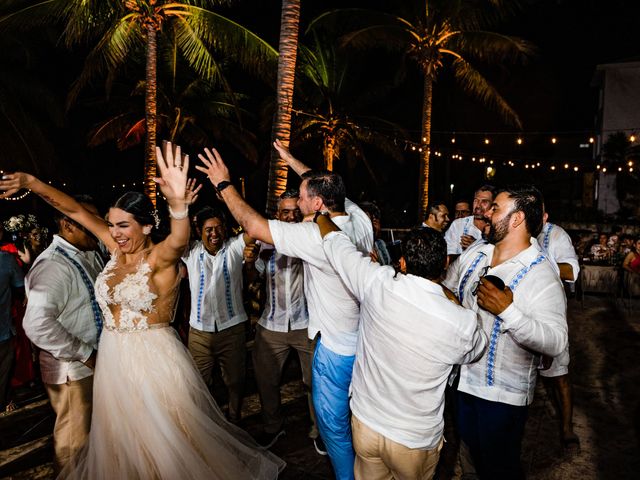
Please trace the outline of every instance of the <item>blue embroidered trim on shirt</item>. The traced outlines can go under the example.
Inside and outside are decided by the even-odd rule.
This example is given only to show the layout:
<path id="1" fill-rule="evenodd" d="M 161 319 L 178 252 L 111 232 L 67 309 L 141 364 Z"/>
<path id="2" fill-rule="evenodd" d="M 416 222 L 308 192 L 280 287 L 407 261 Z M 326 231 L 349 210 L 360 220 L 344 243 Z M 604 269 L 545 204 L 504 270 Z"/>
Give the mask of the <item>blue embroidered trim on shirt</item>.
<path id="1" fill-rule="evenodd" d="M 61 254 L 73 264 L 78 271 L 88 291 L 89 295 L 95 323 L 97 331 L 97 341 L 99 341 L 103 326 L 103 315 L 95 297 L 94 285 L 84 268 L 64 250 L 60 247 L 56 247 L 55 250 Z"/>
<path id="2" fill-rule="evenodd" d="M 233 301 L 231 289 L 231 280 L 228 265 L 226 252 L 226 248 L 219 252 L 224 255 L 223 260 L 223 274 L 225 285 L 225 298 L 227 310 L 228 318 L 231 319 L 235 316 L 235 312 L 233 306 Z"/>
<path id="3" fill-rule="evenodd" d="M 464 295 L 464 289 L 471 275 L 475 270 L 478 264 L 483 257 L 486 256 L 483 252 L 479 252 L 478 256 L 474 260 L 469 268 L 463 277 L 458 288 L 459 298 L 460 303 L 462 304 Z"/>
<path id="4" fill-rule="evenodd" d="M 545 251 L 548 251 L 549 244 L 550 238 L 550 233 L 553 228 L 554 224 L 547 223 L 547 228 L 545 228 L 545 234 L 543 240 L 543 247 Z"/>
<path id="5" fill-rule="evenodd" d="M 271 307 L 268 320 L 270 322 L 274 321 L 274 317 L 276 306 L 276 281 L 275 277 L 276 273 L 276 251 L 274 250 L 269 260 L 268 266 L 270 279 L 271 295 Z"/>
<path id="6" fill-rule="evenodd" d="M 491 334 L 487 358 L 487 373 L 486 378 L 488 386 L 493 386 L 495 379 L 495 361 L 498 343 L 500 336 L 500 326 L 502 321 L 499 316 L 496 316 L 494 322 Z M 519 271 L 511 281 L 508 287 L 513 291 L 515 290 L 520 282 L 533 267 L 541 263 L 546 257 L 542 254 L 537 256 L 535 260 L 528 266 L 526 266 Z"/>
<path id="7" fill-rule="evenodd" d="M 467 217 L 464 228 L 463 229 L 463 235 L 468 235 L 469 226 L 471 219 Z"/>
<path id="8" fill-rule="evenodd" d="M 199 258 L 200 275 L 199 278 L 199 288 L 197 300 L 197 322 L 202 323 L 201 317 L 202 313 L 202 304 L 204 293 L 204 282 L 205 278 L 204 263 L 204 251 L 200 253 Z"/>

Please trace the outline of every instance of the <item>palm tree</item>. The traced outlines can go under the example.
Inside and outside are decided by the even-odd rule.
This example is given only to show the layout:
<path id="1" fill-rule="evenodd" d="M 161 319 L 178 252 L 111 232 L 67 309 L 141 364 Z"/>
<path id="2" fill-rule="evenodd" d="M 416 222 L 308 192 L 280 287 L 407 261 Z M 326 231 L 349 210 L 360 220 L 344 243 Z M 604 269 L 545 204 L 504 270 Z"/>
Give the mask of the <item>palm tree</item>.
<path id="1" fill-rule="evenodd" d="M 272 140 L 278 139 L 288 148 L 291 132 L 291 119 L 298 45 L 298 40 L 300 9 L 300 0 L 282 0 L 282 6 L 276 90 L 276 111 L 272 127 Z M 267 197 L 267 212 L 272 213 L 276 210 L 278 196 L 286 189 L 288 172 L 288 168 L 285 162 L 281 160 L 275 150 L 271 148 L 271 156 Z"/>
<path id="2" fill-rule="evenodd" d="M 302 80 L 300 91 L 301 110 L 296 110 L 295 137 L 296 143 L 320 142 L 323 155 L 323 167 L 328 170 L 333 170 L 335 159 L 346 160 L 348 168 L 353 168 L 358 160 L 363 162 L 374 182 L 378 182 L 374 169 L 365 154 L 365 145 L 373 146 L 395 161 L 402 162 L 403 158 L 400 150 L 394 140 L 405 135 L 401 128 L 391 122 L 363 113 L 388 87 L 384 85 L 364 88 L 347 57 L 314 30 L 311 34 L 312 43 L 310 47 L 300 45 L 300 68 Z"/>
<path id="3" fill-rule="evenodd" d="M 203 145 L 228 143 L 238 150 L 243 157 L 254 163 L 257 162 L 256 137 L 238 122 L 238 116 L 247 117 L 249 113 L 239 107 L 238 103 L 246 97 L 236 93 L 231 94 L 216 89 L 207 81 L 195 78 L 187 79 L 182 76 L 183 83 L 166 82 L 171 88 L 158 88 L 158 127 L 165 132 L 165 138 L 171 142 L 198 150 Z M 147 125 L 143 103 L 136 100 L 146 94 L 145 82 L 141 81 L 134 87 L 132 92 L 125 91 L 126 95 L 111 95 L 108 100 L 97 102 L 94 107 L 101 112 L 109 112 L 108 117 L 97 124 L 89 134 L 88 146 L 93 147 L 114 140 L 121 151 L 144 143 Z"/>
<path id="4" fill-rule="evenodd" d="M 230 56 L 241 65 L 258 70 L 264 67 L 268 59 L 275 60 L 277 52 L 255 34 L 228 18 L 206 8 L 214 5 L 227 4 L 229 0 L 106 0 L 96 1 L 74 0 L 50 0 L 29 2 L 28 6 L 22 7 L 24 0 L 6 0 L 20 8 L 13 13 L 0 19 L 0 24 L 19 24 L 23 27 L 58 22 L 64 25 L 63 38 L 68 46 L 85 43 L 98 37 L 97 44 L 89 54 L 82 72 L 73 87 L 69 97 L 70 102 L 74 101 L 81 90 L 97 76 L 107 74 L 110 81 L 131 55 L 142 48 L 146 57 L 145 86 L 145 101 L 146 133 L 144 179 L 145 191 L 155 204 L 155 154 L 157 119 L 157 72 L 158 42 L 165 34 L 170 40 L 169 44 L 175 46 L 174 54 L 182 56 L 186 62 L 201 78 L 231 91 L 222 73 L 220 61 L 214 53 Z"/>
<path id="5" fill-rule="evenodd" d="M 497 110 L 506 121 L 521 129 L 521 123 L 517 115 L 506 101 L 474 65 L 474 61 L 490 64 L 523 59 L 532 52 L 532 45 L 519 38 L 484 30 L 513 11 L 514 2 L 507 0 L 426 0 L 406 17 L 360 9 L 344 9 L 331 11 L 319 16 L 311 27 L 322 25 L 351 25 L 350 32 L 342 38 L 344 44 L 358 48 L 376 45 L 401 52 L 416 63 L 423 77 L 423 95 L 421 129 L 422 148 L 419 171 L 419 219 L 423 220 L 428 202 L 433 87 L 439 73 L 446 67 L 450 68 L 462 89 Z"/>

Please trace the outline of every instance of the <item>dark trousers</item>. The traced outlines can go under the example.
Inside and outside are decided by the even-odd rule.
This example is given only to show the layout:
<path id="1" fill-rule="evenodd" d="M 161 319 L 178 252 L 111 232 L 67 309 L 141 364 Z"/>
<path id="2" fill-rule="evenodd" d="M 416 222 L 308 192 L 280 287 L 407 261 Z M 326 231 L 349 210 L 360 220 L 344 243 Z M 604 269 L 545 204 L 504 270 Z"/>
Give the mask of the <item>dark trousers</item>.
<path id="1" fill-rule="evenodd" d="M 268 433 L 275 433 L 283 429 L 284 419 L 281 402 L 280 388 L 283 366 L 291 350 L 296 350 L 299 356 L 302 374 L 302 379 L 307 392 L 312 429 L 309 435 L 313 438 L 317 437 L 315 425 L 315 414 L 311 397 L 311 365 L 315 343 L 307 337 L 307 329 L 294 330 L 287 332 L 276 332 L 267 329 L 258 324 L 256 328 L 255 340 L 252 355 L 256 382 L 261 401 L 264 430 Z"/>
<path id="2" fill-rule="evenodd" d="M 515 406 L 486 400 L 461 392 L 456 393 L 456 415 L 458 431 L 461 439 L 468 448 L 475 466 L 476 472 L 481 480 L 514 480 L 525 479 L 520 460 L 521 446 L 528 410 L 528 406 Z"/>
<path id="3" fill-rule="evenodd" d="M 189 332 L 188 348 L 207 386 L 211 387 L 213 383 L 213 368 L 217 361 L 220 367 L 222 378 L 228 391 L 229 402 L 228 407 L 228 417 L 230 421 L 235 423 L 239 421 L 241 416 L 241 407 L 245 377 L 245 366 L 246 350 L 245 327 L 244 322 L 218 332 L 206 332 L 191 328 Z"/>
<path id="4" fill-rule="evenodd" d="M 8 402 L 8 394 L 10 386 L 12 367 L 14 363 L 15 351 L 12 339 L 0 342 L 0 411 L 4 411 L 5 407 Z"/>

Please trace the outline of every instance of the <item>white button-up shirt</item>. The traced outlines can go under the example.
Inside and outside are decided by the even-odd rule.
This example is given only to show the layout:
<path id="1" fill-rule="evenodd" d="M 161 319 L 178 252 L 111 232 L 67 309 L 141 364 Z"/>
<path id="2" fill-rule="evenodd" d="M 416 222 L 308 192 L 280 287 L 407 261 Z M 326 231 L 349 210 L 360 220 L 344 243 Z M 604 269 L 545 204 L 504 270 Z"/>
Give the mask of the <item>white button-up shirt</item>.
<path id="1" fill-rule="evenodd" d="M 278 253 L 272 245 L 262 244 L 259 256 L 255 263 L 256 271 L 265 276 L 266 292 L 266 304 L 258 323 L 266 329 L 277 332 L 287 332 L 291 330 L 300 330 L 308 327 L 308 314 L 304 292 L 304 281 L 303 262 L 299 259 L 286 256 Z"/>
<path id="2" fill-rule="evenodd" d="M 322 247 L 322 240 L 318 227 L 315 223 L 307 222 L 293 224 L 270 219 L 269 226 L 276 249 L 282 254 L 303 260 L 305 277 L 304 288 L 309 314 L 308 336 L 312 339 L 321 331 L 323 345 L 334 353 L 345 356 L 355 355 L 359 318 L 359 305 L 357 301 L 344 285 L 327 260 Z M 332 221 L 345 232 L 363 255 L 368 255 L 373 245 L 373 230 L 369 218 L 357 205 L 347 200 L 345 206 L 347 215 L 333 217 Z"/>
<path id="3" fill-rule="evenodd" d="M 551 260 L 556 263 L 567 263 L 572 267 L 574 282 L 578 279 L 580 269 L 578 257 L 574 248 L 570 237 L 564 229 L 557 225 L 547 222 L 540 233 L 537 238 L 538 243 L 544 252 L 548 253 Z"/>
<path id="4" fill-rule="evenodd" d="M 555 356 L 562 352 L 567 343 L 566 300 L 563 288 L 558 275 L 551 263 L 541 252 L 536 240 L 531 238 L 531 246 L 509 260 L 490 268 L 495 245 L 478 242 L 473 248 L 469 248 L 449 267 L 444 284 L 462 298 L 462 305 L 480 313 L 482 326 L 489 339 L 489 345 L 485 353 L 479 361 L 470 365 L 462 365 L 460 373 L 459 390 L 487 400 L 520 406 L 530 404 L 533 399 L 540 354 Z M 477 286 L 480 275 L 489 274 L 500 277 L 513 291 L 513 303 L 497 317 L 477 305 L 477 298 L 473 293 Z M 514 287 L 516 277 L 521 278 Z"/>
<path id="5" fill-rule="evenodd" d="M 208 332 L 222 331 L 245 321 L 249 318 L 244 310 L 243 299 L 243 281 L 242 276 L 243 254 L 245 244 L 242 233 L 225 241 L 223 245 L 215 255 L 211 255 L 205 248 L 202 241 L 197 241 L 182 259 L 187 266 L 191 296 L 190 326 L 198 330 Z"/>
<path id="6" fill-rule="evenodd" d="M 447 299 L 440 285 L 418 276 L 397 274 L 391 266 L 382 266 L 361 255 L 342 233 L 336 232 L 325 236 L 323 247 L 329 261 L 336 270 L 347 287 L 360 302 L 360 329 L 351 387 L 351 410 L 358 419 L 380 434 L 409 448 L 428 449 L 434 448 L 439 444 L 443 430 L 444 390 L 453 365 L 470 362 L 482 354 L 488 339 L 478 324 L 477 313 L 461 307 Z"/>
<path id="7" fill-rule="evenodd" d="M 447 255 L 460 255 L 463 251 L 460 241 L 461 235 L 470 235 L 474 237 L 478 240 L 482 238 L 482 232 L 474 225 L 474 215 L 454 220 L 450 225 L 444 236 L 445 240 L 447 243 Z"/>
<path id="8" fill-rule="evenodd" d="M 93 283 L 104 265 L 96 252 L 82 252 L 58 235 L 54 235 L 51 245 L 40 254 L 27 274 L 25 284 L 28 301 L 23 323 L 26 335 L 40 350 L 39 358 L 43 383 L 60 384 L 70 381 L 75 381 L 92 375 L 93 371 L 82 363 L 87 360 L 96 347 L 97 329 L 89 292 L 76 266 L 60 252 L 56 251 L 56 247 L 61 248 L 82 266 Z"/>

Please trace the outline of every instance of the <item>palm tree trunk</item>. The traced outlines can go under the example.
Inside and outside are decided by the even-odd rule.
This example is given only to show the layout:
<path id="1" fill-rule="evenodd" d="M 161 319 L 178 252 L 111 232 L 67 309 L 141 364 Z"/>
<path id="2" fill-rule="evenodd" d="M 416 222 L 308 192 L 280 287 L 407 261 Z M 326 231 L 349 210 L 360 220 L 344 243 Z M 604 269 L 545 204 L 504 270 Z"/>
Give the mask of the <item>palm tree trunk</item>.
<path id="1" fill-rule="evenodd" d="M 422 143 L 422 151 L 420 152 L 419 177 L 419 203 L 418 222 L 424 221 L 429 198 L 429 173 L 431 146 L 430 142 L 431 134 L 432 106 L 433 80 L 430 75 L 425 74 L 424 79 L 422 125 L 421 137 Z"/>
<path id="2" fill-rule="evenodd" d="M 287 147 L 289 146 L 291 130 L 291 117 L 297 56 L 300 7 L 300 0 L 283 0 L 282 5 L 277 82 L 276 88 L 277 102 L 277 109 L 272 128 L 272 140 L 278 139 Z M 272 147 L 267 198 L 267 210 L 270 214 L 276 211 L 278 197 L 285 191 L 287 184 L 288 168 L 285 162 L 280 159 L 278 153 Z"/>
<path id="3" fill-rule="evenodd" d="M 324 139 L 323 151 L 324 163 L 324 167 L 326 170 L 333 171 L 333 164 L 335 153 L 335 137 L 329 136 Z"/>
<path id="4" fill-rule="evenodd" d="M 154 206 L 156 205 L 156 185 L 153 178 L 156 177 L 156 156 L 155 152 L 156 142 L 157 118 L 157 71 L 156 67 L 157 55 L 157 31 L 154 25 L 150 24 L 146 26 L 147 45 L 146 56 L 146 75 L 145 100 L 146 134 L 144 170 L 144 192 L 151 200 Z"/>

